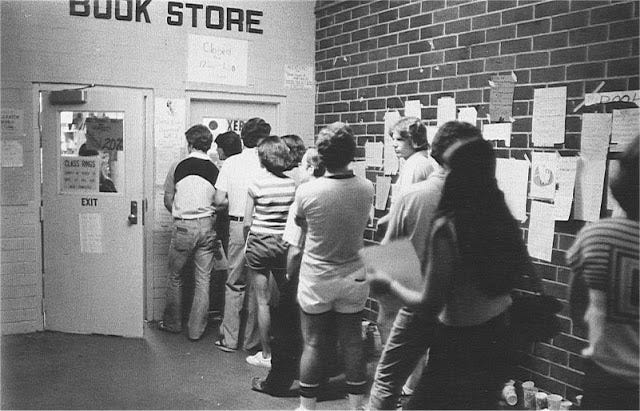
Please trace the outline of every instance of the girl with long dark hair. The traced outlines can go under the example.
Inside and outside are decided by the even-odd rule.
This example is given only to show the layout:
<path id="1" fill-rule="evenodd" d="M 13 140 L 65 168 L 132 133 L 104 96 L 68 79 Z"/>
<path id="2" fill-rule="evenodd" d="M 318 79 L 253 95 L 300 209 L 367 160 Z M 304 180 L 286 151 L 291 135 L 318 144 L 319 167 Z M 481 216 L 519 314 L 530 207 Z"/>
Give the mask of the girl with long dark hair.
<path id="1" fill-rule="evenodd" d="M 490 143 L 481 139 L 453 144 L 443 155 L 444 165 L 449 170 L 430 237 L 423 291 L 408 289 L 384 273 L 374 271 L 370 277 L 375 286 L 382 286 L 405 302 L 424 312 L 426 320 L 424 326 L 433 328 L 433 336 L 428 363 L 413 396 L 407 405 L 406 409 L 496 409 L 498 392 L 507 372 L 507 324 L 506 311 L 512 303 L 510 293 L 520 275 L 529 273 L 533 269 L 517 223 L 511 215 L 495 178 L 496 157 Z"/>

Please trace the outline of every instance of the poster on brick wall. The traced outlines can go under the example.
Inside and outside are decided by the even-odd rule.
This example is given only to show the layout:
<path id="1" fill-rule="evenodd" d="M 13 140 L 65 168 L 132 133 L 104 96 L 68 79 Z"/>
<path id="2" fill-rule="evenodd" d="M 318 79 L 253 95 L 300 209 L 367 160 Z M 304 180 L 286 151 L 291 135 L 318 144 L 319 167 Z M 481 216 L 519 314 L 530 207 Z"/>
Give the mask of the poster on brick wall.
<path id="1" fill-rule="evenodd" d="M 574 156 L 572 157 L 559 157 L 557 164 L 556 192 L 554 202 L 555 220 L 562 221 L 567 221 L 570 215 L 574 194 L 578 157 Z"/>
<path id="2" fill-rule="evenodd" d="M 564 143 L 565 129 L 566 105 L 566 99 L 567 91 L 566 87 L 556 87 L 552 88 L 540 88 L 534 90 L 534 101 L 532 127 L 532 140 L 534 145 L 538 147 L 549 147 L 557 144 Z"/>
<path id="3" fill-rule="evenodd" d="M 314 86 L 314 69 L 312 64 L 285 64 L 284 69 L 285 76 L 284 83 L 285 88 L 294 89 L 306 89 L 313 90 Z"/>
<path id="4" fill-rule="evenodd" d="M 508 159 L 498 158 L 496 162 L 496 177 L 499 189 L 504 192 L 505 201 L 511 213 L 515 219 L 522 221 L 526 221 L 526 208 L 528 183 L 530 163 L 526 160 Z"/>
<path id="5" fill-rule="evenodd" d="M 532 201 L 530 214 L 528 238 L 528 243 L 527 245 L 530 256 L 547 261 L 551 261 L 554 236 L 555 223 L 554 214 L 554 205 L 548 203 L 537 201 Z"/>
<path id="6" fill-rule="evenodd" d="M 557 160 L 558 154 L 555 152 L 532 152 L 532 160 L 531 187 L 530 196 L 533 198 L 551 201 L 553 201 L 555 197 L 556 187 L 556 180 Z"/>
<path id="7" fill-rule="evenodd" d="M 456 120 L 456 116 L 457 112 L 455 99 L 452 97 L 442 97 L 438 99 L 437 112 L 437 125 L 438 127 L 442 126 L 445 122 Z"/>
<path id="8" fill-rule="evenodd" d="M 640 108 L 613 110 L 613 114 L 611 136 L 611 144 L 610 151 L 623 152 L 628 145 L 638 136 L 638 132 L 640 129 Z"/>
<path id="9" fill-rule="evenodd" d="M 493 76 L 489 82 L 491 88 L 490 95 L 489 116 L 490 122 L 507 122 L 512 120 L 512 115 L 513 97 L 515 85 L 517 79 L 514 73 L 510 75 L 499 75 Z"/>

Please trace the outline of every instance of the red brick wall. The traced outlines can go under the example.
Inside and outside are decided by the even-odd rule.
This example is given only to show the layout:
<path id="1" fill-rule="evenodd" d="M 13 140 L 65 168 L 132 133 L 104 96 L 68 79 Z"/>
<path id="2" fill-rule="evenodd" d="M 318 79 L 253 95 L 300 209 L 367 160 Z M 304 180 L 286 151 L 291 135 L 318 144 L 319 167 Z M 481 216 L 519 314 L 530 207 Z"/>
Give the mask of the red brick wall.
<path id="1" fill-rule="evenodd" d="M 475 106 L 478 112 L 478 122 L 486 122 L 489 104 L 489 80 L 492 75 L 514 72 L 517 76 L 513 108 L 514 121 L 510 148 L 498 148 L 498 156 L 522 159 L 532 151 L 531 134 L 534 88 L 567 86 L 567 110 L 565 143 L 554 147 L 558 151 L 576 153 L 580 148 L 581 114 L 573 109 L 604 80 L 602 91 L 635 90 L 639 88 L 638 47 L 639 1 L 544 1 L 530 0 L 508 1 L 428 0 L 424 1 L 318 1 L 316 9 L 316 74 L 317 86 L 316 125 L 318 129 L 334 121 L 349 122 L 358 138 L 359 155 L 363 157 L 365 141 L 383 141 L 384 124 L 383 117 L 386 109 L 402 109 L 406 100 L 421 99 L 423 119 L 435 126 L 437 99 L 443 96 L 454 96 L 458 106 Z M 540 388 L 574 399 L 582 384 L 583 360 L 579 353 L 586 344 L 586 331 L 572 324 L 565 304 L 562 333 L 548 343 L 539 343 L 526 355 L 516 378 L 522 380 L 533 379 Z M 535 260 L 538 273 L 543 279 L 546 291 L 567 302 L 569 271 L 565 263 L 565 254 L 584 222 L 556 222 L 552 262 Z M 380 234 L 369 228 L 364 236 L 368 243 L 378 242 Z M 366 175 L 373 180 L 381 171 L 369 169 Z M 528 221 L 522 227 L 526 239 Z M 370 309 L 376 310 L 376 302 L 371 300 Z M 524 280 L 520 288 L 529 289 Z"/>

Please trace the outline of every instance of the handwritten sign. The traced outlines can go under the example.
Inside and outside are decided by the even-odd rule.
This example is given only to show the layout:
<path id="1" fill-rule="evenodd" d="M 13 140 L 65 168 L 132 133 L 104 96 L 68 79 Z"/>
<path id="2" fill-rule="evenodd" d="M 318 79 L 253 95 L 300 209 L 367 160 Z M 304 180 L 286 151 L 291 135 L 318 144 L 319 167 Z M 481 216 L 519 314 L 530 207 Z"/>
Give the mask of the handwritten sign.
<path id="1" fill-rule="evenodd" d="M 100 157 L 90 157 L 63 156 L 60 163 L 61 169 L 61 191 L 66 192 L 79 192 L 90 191 L 99 192 Z"/>
<path id="2" fill-rule="evenodd" d="M 7 108 L 3 108 L 0 113 L 1 119 L 1 130 L 3 135 L 14 134 L 19 134 L 23 132 L 23 111 L 15 109 Z"/>
<path id="3" fill-rule="evenodd" d="M 87 145 L 88 148 L 108 152 L 112 161 L 117 160 L 117 151 L 123 151 L 123 120 L 110 118 L 94 118 L 90 117 L 85 120 Z"/>
<path id="4" fill-rule="evenodd" d="M 308 64 L 285 64 L 284 70 L 285 74 L 285 80 L 284 82 L 285 88 L 296 89 L 313 89 L 314 85 L 314 69 L 312 65 Z"/>
<path id="5" fill-rule="evenodd" d="M 596 104 L 603 104 L 615 102 L 629 102 L 633 103 L 640 104 L 640 90 L 629 90 L 627 91 L 601 92 L 597 93 L 589 93 L 585 95 L 584 105 L 588 106 Z"/>
<path id="6" fill-rule="evenodd" d="M 188 46 L 188 63 L 187 80 L 191 82 L 209 83 L 242 86 L 247 86 L 248 45 L 248 41 L 236 39 L 197 35 L 189 35 Z"/>

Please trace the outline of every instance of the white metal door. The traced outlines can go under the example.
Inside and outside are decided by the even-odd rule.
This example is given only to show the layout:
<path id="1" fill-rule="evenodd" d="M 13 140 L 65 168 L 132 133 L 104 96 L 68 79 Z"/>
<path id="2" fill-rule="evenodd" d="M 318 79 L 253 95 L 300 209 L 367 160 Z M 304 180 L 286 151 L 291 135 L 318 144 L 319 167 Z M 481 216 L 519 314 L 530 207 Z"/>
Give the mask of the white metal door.
<path id="1" fill-rule="evenodd" d="M 86 102 L 82 104 L 67 104 L 65 97 L 54 105 L 50 102 L 51 92 L 41 93 L 43 236 L 45 329 L 75 333 L 91 333 L 139 337 L 143 336 L 143 291 L 144 267 L 143 206 L 144 146 L 146 135 L 146 92 L 141 90 L 99 87 L 86 89 Z"/>

